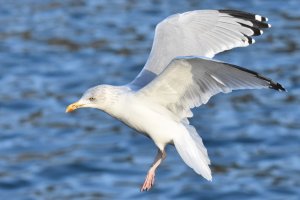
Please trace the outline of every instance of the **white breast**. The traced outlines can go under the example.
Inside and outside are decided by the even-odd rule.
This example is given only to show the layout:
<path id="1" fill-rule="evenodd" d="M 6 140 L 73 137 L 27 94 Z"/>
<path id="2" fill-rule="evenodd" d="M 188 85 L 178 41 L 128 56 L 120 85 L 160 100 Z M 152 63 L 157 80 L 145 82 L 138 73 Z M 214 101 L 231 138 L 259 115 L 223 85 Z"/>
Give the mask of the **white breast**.
<path id="1" fill-rule="evenodd" d="M 150 102 L 144 101 L 138 99 L 133 95 L 128 95 L 123 97 L 123 100 L 119 101 L 117 111 L 121 111 L 114 116 L 122 121 L 130 127 L 148 136 L 154 140 L 155 144 L 159 147 L 164 147 L 168 143 L 172 143 L 175 132 L 180 130 L 182 125 L 174 120 L 167 109 L 164 108 Z"/>

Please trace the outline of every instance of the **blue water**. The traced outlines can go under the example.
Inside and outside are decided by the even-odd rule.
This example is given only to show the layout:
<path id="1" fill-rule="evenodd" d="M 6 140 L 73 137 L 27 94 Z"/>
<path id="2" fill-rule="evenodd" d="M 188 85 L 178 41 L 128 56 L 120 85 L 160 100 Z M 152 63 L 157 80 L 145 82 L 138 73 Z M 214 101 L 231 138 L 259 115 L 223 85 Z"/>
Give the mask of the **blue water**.
<path id="1" fill-rule="evenodd" d="M 166 1 L 160 0 L 146 1 L 57 0 L 0 0 L 0 179 L 0 199 L 18 199 L 22 200 L 49 199 L 85 199 L 223 199 L 227 200 L 240 199 L 287 199 L 292 200 L 300 199 L 300 65 L 300 0 L 213 1 L 209 0 Z M 139 189 L 156 152 L 154 144 L 147 138 L 137 133 L 109 116 L 94 109 L 83 109 L 71 114 L 65 114 L 65 106 L 78 99 L 87 88 L 101 83 L 122 84 L 131 81 L 142 67 L 150 51 L 155 25 L 164 18 L 174 13 L 198 9 L 214 9 L 216 8 L 239 9 L 261 14 L 268 17 L 272 26 L 264 35 L 255 39 L 257 43 L 247 48 L 240 48 L 221 54 L 216 58 L 255 70 L 283 84 L 289 92 L 281 93 L 269 90 L 249 91 L 240 91 L 225 95 L 217 95 L 208 103 L 195 111 L 195 116 L 191 122 L 202 136 L 212 161 L 213 181 L 209 182 L 196 174 L 182 162 L 173 147 L 168 147 L 168 157 L 158 171 L 154 189 L 146 193 L 140 193 Z"/>

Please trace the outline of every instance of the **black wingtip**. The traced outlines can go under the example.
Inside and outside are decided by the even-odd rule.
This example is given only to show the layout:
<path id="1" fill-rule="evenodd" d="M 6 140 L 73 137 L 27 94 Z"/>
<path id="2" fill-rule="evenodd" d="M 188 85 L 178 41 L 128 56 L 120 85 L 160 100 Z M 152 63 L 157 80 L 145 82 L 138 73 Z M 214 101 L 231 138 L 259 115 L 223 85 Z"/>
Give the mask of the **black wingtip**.
<path id="1" fill-rule="evenodd" d="M 247 37 L 247 41 L 245 41 L 249 44 L 251 44 L 255 43 L 255 40 L 249 36 L 248 36 L 244 34 L 243 34 L 246 39 Z"/>
<path id="2" fill-rule="evenodd" d="M 241 24 L 239 25 L 243 26 L 252 30 L 253 32 L 252 36 L 258 36 L 263 34 L 263 31 L 258 28 L 253 26 L 249 26 L 249 25 L 238 22 L 236 23 Z"/>
<path id="3" fill-rule="evenodd" d="M 236 68 L 242 71 L 244 71 L 248 73 L 253 74 L 254 76 L 267 82 L 267 84 L 268 88 L 276 90 L 282 92 L 287 92 L 287 90 L 280 84 L 271 80 L 271 79 L 265 77 L 254 71 L 250 70 L 246 68 L 241 67 L 236 65 L 226 63 L 226 64 L 231 66 L 232 67 Z"/>
<path id="4" fill-rule="evenodd" d="M 287 92 L 287 91 L 282 85 L 278 83 L 270 82 L 269 88 L 272 89 L 283 92 Z"/>
<path id="5" fill-rule="evenodd" d="M 222 10 L 217 10 L 221 13 L 225 13 L 231 16 L 238 18 L 245 19 L 251 21 L 254 25 L 255 27 L 260 28 L 269 28 L 272 26 L 266 22 L 268 22 L 268 18 L 255 14 L 247 12 L 235 10 L 225 9 Z"/>
<path id="6" fill-rule="evenodd" d="M 261 16 L 263 22 L 267 22 L 268 20 L 268 18 L 266 17 Z"/>

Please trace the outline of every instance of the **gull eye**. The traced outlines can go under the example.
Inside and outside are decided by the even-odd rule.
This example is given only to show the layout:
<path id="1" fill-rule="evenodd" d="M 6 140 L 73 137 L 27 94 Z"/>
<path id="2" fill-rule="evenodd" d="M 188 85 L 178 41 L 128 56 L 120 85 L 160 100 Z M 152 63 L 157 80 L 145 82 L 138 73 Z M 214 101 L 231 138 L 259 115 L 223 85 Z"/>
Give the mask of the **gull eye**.
<path id="1" fill-rule="evenodd" d="M 94 101 L 97 100 L 93 97 L 90 97 L 89 100 L 90 101 Z"/>

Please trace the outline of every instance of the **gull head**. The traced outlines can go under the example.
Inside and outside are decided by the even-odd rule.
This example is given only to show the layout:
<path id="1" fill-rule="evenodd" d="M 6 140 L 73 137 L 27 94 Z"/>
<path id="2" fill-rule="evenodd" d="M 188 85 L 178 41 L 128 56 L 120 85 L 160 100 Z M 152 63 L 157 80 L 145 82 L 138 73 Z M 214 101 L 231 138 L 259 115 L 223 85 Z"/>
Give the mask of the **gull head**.
<path id="1" fill-rule="evenodd" d="M 115 95 L 112 94 L 114 93 L 113 86 L 107 85 L 98 85 L 87 90 L 77 102 L 71 104 L 66 108 L 66 112 L 71 112 L 79 108 L 83 108 L 85 107 L 92 108 L 96 108 L 101 110 L 105 110 L 111 103 L 111 97 Z"/>

